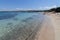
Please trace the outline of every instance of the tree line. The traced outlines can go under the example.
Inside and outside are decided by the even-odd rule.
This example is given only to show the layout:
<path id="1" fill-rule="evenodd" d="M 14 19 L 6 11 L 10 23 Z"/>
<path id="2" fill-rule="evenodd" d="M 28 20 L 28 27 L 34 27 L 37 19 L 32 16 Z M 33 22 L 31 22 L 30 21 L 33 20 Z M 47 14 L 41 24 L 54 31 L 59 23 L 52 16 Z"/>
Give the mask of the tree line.
<path id="1" fill-rule="evenodd" d="M 48 11 L 52 11 L 51 12 L 53 11 L 56 12 L 60 12 L 60 7 L 56 7 L 58 8 L 53 8 Z"/>

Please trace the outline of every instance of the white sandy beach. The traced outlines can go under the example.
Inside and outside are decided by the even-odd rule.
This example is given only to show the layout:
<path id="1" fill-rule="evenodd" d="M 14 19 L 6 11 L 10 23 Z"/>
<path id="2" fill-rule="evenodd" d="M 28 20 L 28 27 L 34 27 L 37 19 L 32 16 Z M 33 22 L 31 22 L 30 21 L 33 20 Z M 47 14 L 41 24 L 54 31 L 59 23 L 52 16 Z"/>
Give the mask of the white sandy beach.
<path id="1" fill-rule="evenodd" d="M 36 40 L 60 40 L 60 15 L 56 14 L 48 13 L 50 14 L 45 14 L 50 18 L 51 22 L 50 20 L 51 23 L 49 25 L 48 21 L 44 21 L 46 22 L 42 24 L 44 25 L 41 26 L 43 26 L 41 30 L 40 29 L 40 33 L 39 30 L 36 37 Z M 60 13 L 59 12 L 59 14 L 60 14 Z M 52 25 L 51 26 L 51 24 L 52 24 Z"/>
<path id="2" fill-rule="evenodd" d="M 15 26 L 17 27 L 10 32 L 4 36 L 3 37 L 1 40 L 60 40 L 60 16 L 56 14 L 51 14 L 50 13 L 40 16 L 39 15 L 41 14 L 35 15 L 26 19 L 22 21 L 17 25 Z"/>
<path id="3" fill-rule="evenodd" d="M 60 40 L 60 13 L 56 14 L 58 13 L 54 14 L 51 14 L 50 16 L 52 20 L 53 26 L 54 24 L 55 34 L 55 40 Z"/>

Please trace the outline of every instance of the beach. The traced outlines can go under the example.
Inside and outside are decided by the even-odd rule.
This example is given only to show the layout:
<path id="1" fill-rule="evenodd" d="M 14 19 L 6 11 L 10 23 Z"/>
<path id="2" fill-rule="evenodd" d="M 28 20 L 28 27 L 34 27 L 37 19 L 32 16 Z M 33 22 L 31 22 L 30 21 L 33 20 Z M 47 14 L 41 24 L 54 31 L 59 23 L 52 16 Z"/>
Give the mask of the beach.
<path id="1" fill-rule="evenodd" d="M 37 38 L 38 40 L 60 40 L 60 13 L 53 13 L 54 12 L 46 13 L 45 15 L 47 15 L 50 19 L 51 20 L 51 23 L 50 24 L 48 23 L 46 24 L 46 22 L 45 22 L 45 25 L 43 25 L 43 28 L 41 29 L 40 32 L 37 33 L 37 35 L 38 37 Z M 53 25 L 51 26 L 51 24 Z M 39 34 L 40 34 L 40 37 Z M 44 26 L 46 26 L 44 27 Z"/>
<path id="2" fill-rule="evenodd" d="M 35 14 L 31 16 L 26 18 L 26 19 L 20 21 L 20 23 L 18 20 L 18 24 L 17 24 L 14 26 L 15 28 L 11 30 L 7 31 L 9 30 L 6 31 L 7 33 L 1 37 L 0 36 L 0 40 L 59 40 L 60 35 L 59 37 L 60 31 L 59 32 L 60 28 L 59 30 L 60 26 L 60 20 L 59 15 L 55 14 L 52 14 L 52 12 L 44 14 L 37 13 L 39 14 Z M 18 17 L 19 17 L 19 16 L 18 15 Z M 17 21 L 16 20 L 16 22 L 17 22 Z"/>
<path id="3" fill-rule="evenodd" d="M 60 13 L 56 13 L 54 14 L 50 14 L 50 16 L 52 20 L 53 26 L 54 24 L 55 34 L 55 40 L 60 40 Z"/>
<path id="4" fill-rule="evenodd" d="M 40 26 L 42 27 L 37 31 L 37 32 L 35 36 L 34 40 L 60 40 L 60 13 L 55 13 L 51 12 L 49 13 L 50 12 L 46 13 L 45 17 L 46 16 L 48 17 L 45 21 L 45 18 Z M 30 39 L 33 40 L 33 39 L 34 38 Z"/>

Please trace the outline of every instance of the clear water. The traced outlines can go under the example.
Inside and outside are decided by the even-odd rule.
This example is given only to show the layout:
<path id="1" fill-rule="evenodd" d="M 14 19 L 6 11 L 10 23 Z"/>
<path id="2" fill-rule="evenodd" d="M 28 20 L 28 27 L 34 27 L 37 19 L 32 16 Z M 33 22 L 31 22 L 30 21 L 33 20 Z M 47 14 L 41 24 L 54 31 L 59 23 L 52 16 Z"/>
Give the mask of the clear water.
<path id="1" fill-rule="evenodd" d="M 18 24 L 21 22 L 21 21 L 34 15 L 38 15 L 35 13 L 29 13 L 25 12 L 27 13 L 21 12 L 0 12 L 0 36 L 4 35 L 4 33 L 8 32 L 16 27 L 14 26 Z"/>
<path id="2" fill-rule="evenodd" d="M 6 33 L 10 31 L 16 27 L 18 26 L 14 26 L 19 24 L 23 22 L 20 21 L 27 19 L 27 18 L 35 16 L 35 15 L 40 16 L 40 19 L 43 20 L 43 18 L 41 17 L 43 17 L 42 13 L 40 13 L 42 14 L 38 13 L 33 12 L 35 13 L 30 12 L 32 13 L 24 12 L 0 12 L 0 37 Z"/>

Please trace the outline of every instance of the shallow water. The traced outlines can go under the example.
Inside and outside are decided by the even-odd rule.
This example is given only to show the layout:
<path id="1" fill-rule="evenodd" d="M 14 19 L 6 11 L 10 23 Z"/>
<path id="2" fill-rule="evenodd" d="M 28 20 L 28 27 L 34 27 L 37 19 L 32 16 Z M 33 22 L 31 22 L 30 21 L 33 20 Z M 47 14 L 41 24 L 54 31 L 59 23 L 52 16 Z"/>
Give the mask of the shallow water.
<path id="1" fill-rule="evenodd" d="M 39 20 L 41 22 L 45 19 L 46 15 L 45 17 L 42 13 L 39 13 L 35 12 L 37 13 L 33 12 L 34 13 L 30 12 L 32 13 L 26 12 L 0 12 L 0 37 L 1 37 L 7 33 L 11 31 L 17 27 L 19 28 L 20 27 L 24 27 L 22 26 L 26 24 L 29 23 L 27 24 L 31 26 L 31 25 L 35 26 L 33 25 L 34 23 Z M 26 26 L 28 27 L 30 26 Z M 36 24 L 37 24 L 37 23 L 36 22 Z M 20 25 L 20 26 L 19 27 L 19 25 Z M 33 23 L 33 24 L 32 24 L 32 23 Z"/>

